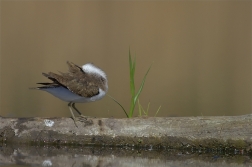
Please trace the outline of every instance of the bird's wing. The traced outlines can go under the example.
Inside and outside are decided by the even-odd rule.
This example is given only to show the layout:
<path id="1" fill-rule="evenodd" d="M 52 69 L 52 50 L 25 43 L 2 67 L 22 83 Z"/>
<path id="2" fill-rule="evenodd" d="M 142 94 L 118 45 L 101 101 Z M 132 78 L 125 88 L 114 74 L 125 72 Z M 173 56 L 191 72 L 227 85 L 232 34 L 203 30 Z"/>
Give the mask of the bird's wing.
<path id="1" fill-rule="evenodd" d="M 91 97 L 96 95 L 99 94 L 99 88 L 87 74 L 85 74 L 81 67 L 78 66 L 73 63 L 69 62 L 67 62 L 67 63 L 69 67 L 69 73 L 61 73 L 61 75 L 51 72 L 47 73 L 49 74 L 43 73 L 44 76 L 48 78 L 54 82 L 54 84 L 59 84 L 57 85 L 62 86 L 68 89 L 72 92 L 79 95 L 79 96 L 86 97 Z"/>

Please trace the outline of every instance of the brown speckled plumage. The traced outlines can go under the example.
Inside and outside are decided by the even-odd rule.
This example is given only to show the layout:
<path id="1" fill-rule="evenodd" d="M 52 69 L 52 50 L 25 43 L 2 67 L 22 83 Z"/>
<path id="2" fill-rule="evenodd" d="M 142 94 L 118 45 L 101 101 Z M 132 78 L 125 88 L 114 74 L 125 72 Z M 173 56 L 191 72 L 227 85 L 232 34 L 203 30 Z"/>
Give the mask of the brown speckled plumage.
<path id="1" fill-rule="evenodd" d="M 82 68 L 70 62 L 67 62 L 69 69 L 69 73 L 61 73 L 61 75 L 50 72 L 48 74 L 44 73 L 42 74 L 46 77 L 53 81 L 53 83 L 39 83 L 45 85 L 44 87 L 53 86 L 62 86 L 68 89 L 72 92 L 80 96 L 85 97 L 91 97 L 97 95 L 99 92 L 99 87 L 103 90 L 105 90 L 104 84 L 105 80 L 106 79 L 101 76 L 100 76 L 93 74 L 85 73 L 82 69 Z M 39 87 L 42 88 L 44 88 L 43 87 Z"/>

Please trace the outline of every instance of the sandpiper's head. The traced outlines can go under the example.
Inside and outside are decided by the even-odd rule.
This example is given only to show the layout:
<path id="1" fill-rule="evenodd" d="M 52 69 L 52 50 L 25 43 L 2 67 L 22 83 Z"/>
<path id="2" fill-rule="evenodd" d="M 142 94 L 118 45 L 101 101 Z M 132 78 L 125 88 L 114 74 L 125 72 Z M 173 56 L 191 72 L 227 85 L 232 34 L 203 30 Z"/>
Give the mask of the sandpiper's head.
<path id="1" fill-rule="evenodd" d="M 82 68 L 84 72 L 95 76 L 100 78 L 101 81 L 104 86 L 104 91 L 107 91 L 108 87 L 107 82 L 107 78 L 105 72 L 103 71 L 102 70 L 91 63 L 88 63 L 84 65 L 83 64 Z"/>

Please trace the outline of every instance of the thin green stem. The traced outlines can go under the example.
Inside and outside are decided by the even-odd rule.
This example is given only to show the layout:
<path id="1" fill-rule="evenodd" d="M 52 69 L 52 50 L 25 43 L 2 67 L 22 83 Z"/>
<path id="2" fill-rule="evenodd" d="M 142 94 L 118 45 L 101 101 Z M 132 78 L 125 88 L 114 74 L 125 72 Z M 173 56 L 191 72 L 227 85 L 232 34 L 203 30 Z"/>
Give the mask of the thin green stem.
<path id="1" fill-rule="evenodd" d="M 111 96 L 107 94 L 108 98 L 109 97 L 117 103 L 123 110 L 127 117 L 128 119 L 129 117 L 126 111 L 122 105 L 116 100 Z"/>
<path id="2" fill-rule="evenodd" d="M 154 116 L 155 118 L 158 113 L 161 107 L 160 105 Z"/>

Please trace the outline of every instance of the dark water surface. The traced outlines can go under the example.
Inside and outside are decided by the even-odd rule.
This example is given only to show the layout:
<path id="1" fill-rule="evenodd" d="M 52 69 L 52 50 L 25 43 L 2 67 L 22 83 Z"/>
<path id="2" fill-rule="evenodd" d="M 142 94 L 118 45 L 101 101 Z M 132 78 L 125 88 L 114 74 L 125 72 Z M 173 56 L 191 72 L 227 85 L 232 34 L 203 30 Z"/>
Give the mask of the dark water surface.
<path id="1" fill-rule="evenodd" d="M 246 167 L 252 166 L 252 161 L 250 156 L 242 150 L 238 150 L 230 152 L 216 151 L 204 151 L 166 150 L 134 149 L 130 148 L 90 147 L 78 147 L 46 146 L 42 147 L 34 146 L 7 146 L 5 145 L 0 147 L 0 166 L 13 167 L 42 166 L 46 167 L 50 166 L 57 167 L 107 167 L 158 167 L 166 167 L 164 166 L 181 167 L 185 166 L 188 167 Z"/>

